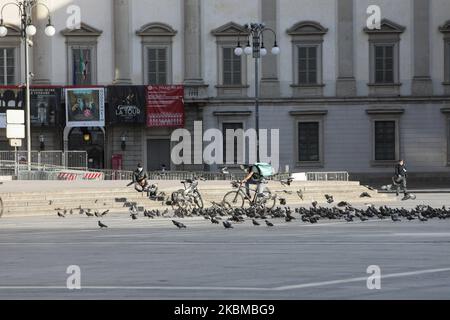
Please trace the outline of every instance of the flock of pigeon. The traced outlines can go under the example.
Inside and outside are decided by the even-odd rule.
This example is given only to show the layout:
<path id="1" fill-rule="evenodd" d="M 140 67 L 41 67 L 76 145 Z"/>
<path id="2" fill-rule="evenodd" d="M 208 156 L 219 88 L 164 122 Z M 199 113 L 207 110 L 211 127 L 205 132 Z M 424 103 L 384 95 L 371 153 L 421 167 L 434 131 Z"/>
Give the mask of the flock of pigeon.
<path id="1" fill-rule="evenodd" d="M 427 205 L 418 205 L 413 210 L 409 210 L 402 208 L 390 208 L 386 206 L 376 207 L 368 203 L 364 209 L 359 209 L 354 207 L 346 201 L 340 201 L 335 207 L 320 207 L 317 201 L 313 201 L 309 208 L 304 207 L 300 207 L 292 209 L 286 206 L 269 209 L 261 207 L 236 208 L 232 208 L 222 203 L 217 203 L 213 202 L 211 207 L 201 209 L 195 208 L 191 210 L 181 209 L 176 209 L 171 213 L 169 209 L 161 210 L 157 209 L 147 210 L 134 204 L 130 204 L 129 211 L 132 220 L 136 220 L 141 216 L 149 219 L 153 219 L 159 217 L 167 218 L 202 217 L 214 224 L 218 225 L 222 224 L 225 229 L 234 229 L 233 225 L 242 223 L 250 219 L 254 226 L 260 226 L 263 222 L 268 227 L 275 227 L 274 223 L 268 220 L 279 218 L 288 223 L 298 219 L 303 222 L 313 224 L 317 223 L 321 220 L 343 220 L 347 222 L 359 221 L 367 221 L 371 219 L 390 219 L 394 222 L 398 222 L 404 220 L 417 220 L 423 222 L 433 219 L 450 219 L 450 210 L 444 206 L 441 208 L 433 208 Z M 110 210 L 100 212 L 96 210 L 84 209 L 81 206 L 75 209 L 66 210 L 56 209 L 58 217 L 65 218 L 67 214 L 73 214 L 76 209 L 80 215 L 85 215 L 91 217 L 103 218 L 108 214 Z M 174 226 L 180 229 L 184 229 L 188 227 L 181 222 L 176 220 L 172 220 Z M 327 203 L 331 205 L 334 201 L 333 196 L 326 194 L 325 197 Z M 101 229 L 109 227 L 99 220 L 98 225 Z M 370 197 L 369 193 L 363 193 L 360 197 Z"/>

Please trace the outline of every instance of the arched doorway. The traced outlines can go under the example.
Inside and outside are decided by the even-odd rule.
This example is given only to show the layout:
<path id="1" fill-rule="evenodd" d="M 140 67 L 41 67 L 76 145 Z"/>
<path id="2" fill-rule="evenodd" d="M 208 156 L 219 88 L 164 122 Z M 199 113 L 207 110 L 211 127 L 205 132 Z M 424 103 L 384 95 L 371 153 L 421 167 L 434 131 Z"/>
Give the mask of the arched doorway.
<path id="1" fill-rule="evenodd" d="M 88 156 L 88 168 L 95 169 L 104 169 L 105 134 L 103 128 L 95 127 L 75 127 L 70 130 L 68 137 L 68 150 L 86 151 Z"/>

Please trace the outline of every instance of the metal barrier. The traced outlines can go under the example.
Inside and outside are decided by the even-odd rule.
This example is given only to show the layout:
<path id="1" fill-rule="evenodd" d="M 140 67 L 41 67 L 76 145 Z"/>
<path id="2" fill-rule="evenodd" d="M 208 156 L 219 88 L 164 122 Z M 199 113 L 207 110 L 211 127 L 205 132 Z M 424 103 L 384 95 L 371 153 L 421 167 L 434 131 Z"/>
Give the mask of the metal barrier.
<path id="1" fill-rule="evenodd" d="M 245 172 L 231 173 L 226 174 L 218 172 L 190 171 L 149 171 L 148 174 L 149 180 L 182 180 L 189 179 L 195 177 L 201 177 L 207 180 L 234 180 L 238 179 L 242 180 L 245 176 Z M 133 178 L 133 171 L 108 170 L 96 169 L 92 169 L 91 172 L 103 172 L 105 180 L 127 180 L 131 181 Z M 289 173 L 281 173 L 273 176 L 268 180 L 274 180 L 285 179 L 289 177 Z"/>
<path id="2" fill-rule="evenodd" d="M 349 181 L 349 173 L 347 172 L 307 172 L 306 174 L 308 182 L 309 181 Z"/>
<path id="3" fill-rule="evenodd" d="M 5 161 L 0 161 L 0 176 L 14 176 L 16 175 L 15 162 L 16 161 L 9 161 L 3 160 Z"/>
<path id="4" fill-rule="evenodd" d="M 31 164 L 31 171 L 28 171 L 28 167 L 26 163 L 20 163 L 16 165 L 14 160 L 0 160 L 0 175 L 11 176 L 16 176 L 21 180 L 58 180 L 58 173 L 73 171 L 77 174 L 76 179 L 79 180 L 97 179 L 106 180 L 126 180 L 131 181 L 133 178 L 133 171 L 90 169 L 68 166 L 62 166 L 51 164 L 40 162 Z M 220 172 L 188 171 L 148 171 L 149 180 L 183 180 L 195 177 L 201 177 L 207 180 L 242 180 L 246 174 L 245 172 L 233 172 L 225 174 Z M 306 177 L 308 181 L 349 181 L 349 172 L 307 172 Z M 267 180 L 280 180 L 289 178 L 291 173 L 277 173 Z M 72 153 L 75 157 L 80 155 Z M 57 158 L 52 155 L 51 159 Z"/>
<path id="5" fill-rule="evenodd" d="M 31 162 L 38 167 L 43 166 L 58 166 L 66 168 L 80 168 L 87 171 L 88 161 L 87 151 L 31 151 Z M 19 150 L 17 154 L 13 151 L 0 151 L 0 161 L 15 161 L 15 158 L 21 164 L 25 164 L 27 161 L 27 151 Z"/>

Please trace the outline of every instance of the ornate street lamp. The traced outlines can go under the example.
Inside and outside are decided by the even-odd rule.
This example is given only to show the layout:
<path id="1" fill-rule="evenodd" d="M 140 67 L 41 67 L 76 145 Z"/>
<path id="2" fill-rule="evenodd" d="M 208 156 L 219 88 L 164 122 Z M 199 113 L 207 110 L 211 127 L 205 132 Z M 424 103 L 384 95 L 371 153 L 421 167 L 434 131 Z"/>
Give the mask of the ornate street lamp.
<path id="1" fill-rule="evenodd" d="M 25 76 L 26 84 L 25 82 L 26 92 L 26 119 L 27 141 L 27 156 L 28 170 L 31 170 L 31 137 L 30 102 L 30 80 L 31 72 L 29 72 L 29 52 L 28 48 L 33 46 L 33 42 L 30 38 L 37 33 L 37 29 L 32 22 L 32 9 L 39 5 L 43 6 L 47 9 L 48 15 L 48 22 L 44 31 L 47 36 L 51 37 L 55 35 L 56 30 L 51 22 L 50 11 L 48 6 L 38 0 L 21 0 L 23 1 L 16 0 L 16 1 L 7 3 L 2 6 L 0 16 L 0 37 L 5 37 L 9 31 L 4 24 L 3 13 L 4 8 L 9 5 L 15 5 L 19 10 L 19 14 L 21 18 L 21 26 L 20 30 L 21 34 L 22 42 L 24 46 L 25 60 Z"/>
<path id="2" fill-rule="evenodd" d="M 264 56 L 266 56 L 268 52 L 264 45 L 264 32 L 268 31 L 273 33 L 274 37 L 274 44 L 271 50 L 272 55 L 277 55 L 280 53 L 280 49 L 277 44 L 276 35 L 275 31 L 273 29 L 266 27 L 264 23 L 252 23 L 246 24 L 244 26 L 248 33 L 247 45 L 243 50 L 240 44 L 240 35 L 238 38 L 238 43 L 234 51 L 234 55 L 241 56 L 244 52 L 247 56 L 252 55 L 255 60 L 255 122 L 257 150 L 257 161 L 260 162 L 259 145 L 259 76 L 259 59 Z"/>

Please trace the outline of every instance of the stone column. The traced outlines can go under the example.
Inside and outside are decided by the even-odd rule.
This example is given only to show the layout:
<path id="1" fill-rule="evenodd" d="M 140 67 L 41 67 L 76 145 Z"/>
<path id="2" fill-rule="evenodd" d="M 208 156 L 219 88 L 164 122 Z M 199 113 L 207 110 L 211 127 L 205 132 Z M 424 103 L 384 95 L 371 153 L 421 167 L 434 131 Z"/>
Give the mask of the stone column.
<path id="1" fill-rule="evenodd" d="M 412 95 L 421 96 L 428 96 L 433 94 L 433 90 L 432 81 L 430 75 L 430 0 L 413 0 L 413 30 L 414 54 L 413 52 L 414 60 L 414 73 L 412 85 Z"/>
<path id="2" fill-rule="evenodd" d="M 264 44 L 268 51 L 266 56 L 261 58 L 261 73 L 262 71 L 261 80 L 261 97 L 278 97 L 280 94 L 280 85 L 278 77 L 278 57 L 271 54 L 271 49 L 274 43 L 274 36 L 269 30 L 264 33 Z M 261 22 L 265 23 L 267 27 L 269 27 L 277 33 L 277 0 L 261 0 Z"/>
<path id="3" fill-rule="evenodd" d="M 354 17 L 353 19 L 354 4 L 354 0 L 338 0 L 337 5 L 338 19 L 337 23 L 338 41 L 338 50 L 337 54 L 338 58 L 338 75 L 336 83 L 336 96 L 345 97 L 352 96 L 356 96 L 356 82 L 354 76 Z"/>
<path id="4" fill-rule="evenodd" d="M 202 69 L 201 40 L 201 0 L 184 0 L 184 41 L 185 69 L 184 80 L 185 84 L 203 84 Z"/>
<path id="5" fill-rule="evenodd" d="M 32 83 L 35 84 L 47 85 L 51 83 L 52 73 L 52 37 L 47 36 L 45 33 L 45 28 L 48 23 L 48 11 L 44 6 L 38 5 L 33 10 L 33 22 L 38 30 L 33 39 L 32 57 L 33 57 L 31 70 L 34 74 L 34 78 L 32 78 Z"/>
<path id="6" fill-rule="evenodd" d="M 113 0 L 113 11 L 114 19 L 113 23 L 114 29 L 114 55 L 115 67 L 114 84 L 124 85 L 131 84 L 131 37 L 132 33 L 131 26 L 131 0 Z"/>

